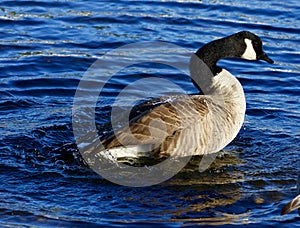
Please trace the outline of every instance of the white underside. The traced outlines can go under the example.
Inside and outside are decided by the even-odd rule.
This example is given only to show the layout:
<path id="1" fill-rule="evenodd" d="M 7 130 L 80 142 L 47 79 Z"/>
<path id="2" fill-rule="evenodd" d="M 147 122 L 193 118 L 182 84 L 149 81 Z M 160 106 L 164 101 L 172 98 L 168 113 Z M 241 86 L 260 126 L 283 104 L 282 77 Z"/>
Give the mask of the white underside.
<path id="1" fill-rule="evenodd" d="M 146 156 L 149 156 L 149 146 L 145 144 L 146 145 L 129 145 L 131 146 L 113 148 L 108 150 L 110 155 L 116 158 L 130 157 L 134 158 Z"/>

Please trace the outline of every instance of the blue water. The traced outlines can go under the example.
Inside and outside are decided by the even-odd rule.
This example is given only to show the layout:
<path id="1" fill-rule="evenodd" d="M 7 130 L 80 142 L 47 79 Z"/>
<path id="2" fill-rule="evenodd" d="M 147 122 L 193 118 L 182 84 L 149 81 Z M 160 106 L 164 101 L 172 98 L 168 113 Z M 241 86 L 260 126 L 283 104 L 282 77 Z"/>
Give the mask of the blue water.
<path id="1" fill-rule="evenodd" d="M 161 1 L 157 0 L 141 1 L 74 1 L 2 1 L 0 9 L 0 167 L 0 226 L 41 226 L 72 227 L 101 226 L 167 226 L 173 227 L 203 225 L 235 226 L 247 224 L 254 227 L 286 227 L 299 226 L 300 218 L 295 212 L 282 217 L 279 210 L 296 195 L 295 179 L 299 170 L 300 134 L 300 55 L 300 6 L 298 0 L 270 1 L 220 1 Z M 275 64 L 237 60 L 222 60 L 220 64 L 240 79 L 245 91 L 247 102 L 247 110 L 245 123 L 237 138 L 219 154 L 214 164 L 202 174 L 197 171 L 197 161 L 168 181 L 155 186 L 143 188 L 133 188 L 116 185 L 99 176 L 86 166 L 77 150 L 72 129 L 72 108 L 74 96 L 80 79 L 98 57 L 122 45 L 143 41 L 163 41 L 170 42 L 193 52 L 205 43 L 242 30 L 252 31 L 263 39 L 266 52 L 274 60 Z M 173 77 L 177 72 L 163 66 L 155 66 L 150 70 L 148 64 L 122 71 L 110 84 L 97 108 L 97 122 L 100 126 L 109 119 L 109 108 L 113 101 L 113 97 L 136 77 L 155 75 L 172 80 L 190 94 L 196 91 L 187 77 Z M 157 92 L 157 96 L 168 94 L 173 88 L 167 88 Z M 142 91 L 146 97 L 148 92 Z"/>

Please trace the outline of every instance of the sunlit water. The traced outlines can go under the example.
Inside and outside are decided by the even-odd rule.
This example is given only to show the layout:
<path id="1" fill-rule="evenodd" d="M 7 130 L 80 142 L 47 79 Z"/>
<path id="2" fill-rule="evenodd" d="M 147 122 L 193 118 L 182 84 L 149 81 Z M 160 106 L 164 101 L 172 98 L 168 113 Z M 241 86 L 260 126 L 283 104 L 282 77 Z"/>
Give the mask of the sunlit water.
<path id="1" fill-rule="evenodd" d="M 87 226 L 121 226 L 125 225 L 140 226 L 225 225 L 279 226 L 284 227 L 299 226 L 299 216 L 295 213 L 280 217 L 280 209 L 296 195 L 295 179 L 299 170 L 300 134 L 300 109 L 299 105 L 300 83 L 299 35 L 300 31 L 300 6 L 298 0 L 276 1 L 158 1 L 46 1 L 2 1 L 0 9 L 0 66 L 1 70 L 0 93 L 1 97 L 0 104 L 0 226 Z M 275 60 L 275 64 L 237 60 L 222 60 L 220 64 L 239 78 L 244 87 L 247 100 L 247 110 L 245 123 L 237 138 L 219 154 L 213 165 L 203 173 L 197 172 L 197 159 L 169 181 L 148 188 L 133 188 L 116 185 L 99 176 L 84 165 L 76 147 L 72 130 L 72 107 L 74 95 L 80 79 L 97 58 L 109 51 L 126 44 L 143 41 L 163 41 L 170 42 L 193 52 L 202 45 L 214 39 L 226 36 L 242 30 L 248 30 L 258 34 L 263 40 L 267 54 Z M 158 76 L 172 81 L 189 93 L 196 91 L 188 78 L 165 66 L 144 64 L 122 71 L 109 84 L 98 103 L 96 121 L 100 125 L 109 120 L 109 111 L 115 97 L 123 88 L 134 80 L 152 76 Z M 160 96 L 172 93 L 172 88 L 161 88 L 156 95 Z M 149 84 L 142 93 L 146 98 L 153 85 Z"/>

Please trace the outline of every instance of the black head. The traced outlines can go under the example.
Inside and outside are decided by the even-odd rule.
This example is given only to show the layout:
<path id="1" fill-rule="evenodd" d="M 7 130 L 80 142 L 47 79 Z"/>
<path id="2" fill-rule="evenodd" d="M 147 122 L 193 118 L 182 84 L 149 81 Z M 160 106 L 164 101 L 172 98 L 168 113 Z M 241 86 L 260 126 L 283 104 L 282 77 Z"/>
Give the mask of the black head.
<path id="1" fill-rule="evenodd" d="M 242 47 L 243 51 L 240 57 L 244 59 L 251 60 L 263 60 L 269 63 L 274 63 L 274 61 L 270 59 L 267 55 L 263 50 L 262 43 L 261 39 L 256 35 L 250 32 L 246 31 L 242 31 L 233 35 L 234 36 L 238 39 L 243 42 Z"/>
<path id="2" fill-rule="evenodd" d="M 219 67 L 218 68 L 217 63 L 220 59 L 232 57 L 238 57 L 249 60 L 263 60 L 269 63 L 274 63 L 274 61 L 270 59 L 267 55 L 263 50 L 262 43 L 261 39 L 256 35 L 250 32 L 246 31 L 242 31 L 231 35 L 211 42 L 206 44 L 202 47 L 195 53 L 197 57 L 199 57 L 210 69 L 215 76 L 223 69 Z"/>

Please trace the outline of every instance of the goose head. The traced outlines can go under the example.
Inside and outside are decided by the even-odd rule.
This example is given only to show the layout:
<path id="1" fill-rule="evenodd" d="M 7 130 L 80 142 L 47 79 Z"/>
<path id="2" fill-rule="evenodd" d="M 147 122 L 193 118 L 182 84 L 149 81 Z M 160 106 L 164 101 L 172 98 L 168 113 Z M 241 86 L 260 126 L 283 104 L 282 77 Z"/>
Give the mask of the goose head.
<path id="1" fill-rule="evenodd" d="M 220 73 L 223 69 L 216 64 L 220 59 L 236 57 L 248 60 L 263 60 L 269 63 L 274 63 L 263 50 L 262 40 L 256 35 L 248 31 L 242 31 L 220 39 L 218 39 L 210 42 L 199 48 L 195 54 L 191 56 L 190 65 L 190 69 L 192 81 L 196 88 L 201 92 L 202 90 L 199 86 L 200 84 L 204 88 L 208 87 L 208 92 L 212 87 L 212 78 Z"/>
<path id="2" fill-rule="evenodd" d="M 236 34 L 236 38 L 243 42 L 241 46 L 241 50 L 243 50 L 243 51 L 240 57 L 247 60 L 263 60 L 269 63 L 274 63 L 274 61 L 268 57 L 266 53 L 264 51 L 262 46 L 262 42 L 260 38 L 256 35 L 252 33 L 247 31 L 244 31 Z"/>
<path id="3" fill-rule="evenodd" d="M 198 50 L 195 54 L 198 58 L 202 60 L 209 68 L 214 75 L 217 75 L 223 69 L 219 67 L 218 68 L 217 63 L 220 59 L 227 58 L 236 57 L 248 60 L 263 60 L 269 63 L 274 63 L 274 61 L 269 58 L 263 49 L 262 40 L 256 35 L 248 31 L 242 31 L 232 35 L 216 40 L 206 44 Z"/>

